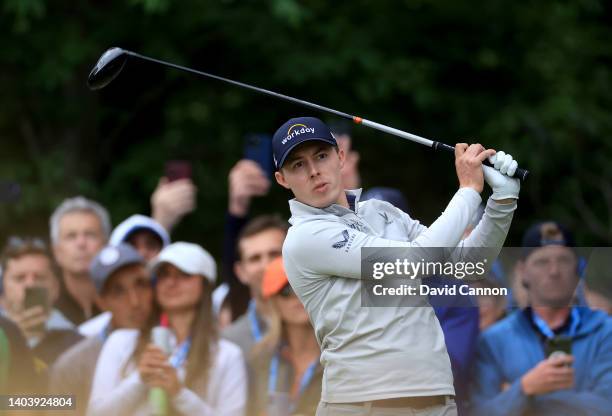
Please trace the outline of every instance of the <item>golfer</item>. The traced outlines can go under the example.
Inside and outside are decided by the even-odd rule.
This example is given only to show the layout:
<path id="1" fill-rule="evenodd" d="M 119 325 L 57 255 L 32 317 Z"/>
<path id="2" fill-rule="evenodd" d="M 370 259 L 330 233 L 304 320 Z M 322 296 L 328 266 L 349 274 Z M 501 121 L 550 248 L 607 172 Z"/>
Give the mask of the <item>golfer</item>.
<path id="1" fill-rule="evenodd" d="M 316 118 L 302 117 L 289 120 L 276 131 L 273 138 L 273 155 L 277 170 L 274 176 L 280 185 L 292 191 L 295 198 L 289 201 L 292 225 L 283 246 L 284 265 L 291 285 L 309 313 L 321 351 L 321 362 L 324 368 L 321 399 L 316 415 L 413 415 L 456 415 L 452 371 L 441 328 L 432 307 L 401 308 L 397 307 L 373 308 L 361 307 L 361 247 L 502 247 L 518 202 L 519 180 L 508 177 L 518 168 L 512 156 L 475 144 L 458 143 L 455 148 L 455 162 L 459 188 L 439 218 L 428 228 L 387 202 L 373 200 L 359 203 L 361 190 L 344 190 L 341 185 L 341 172 L 346 158 L 327 126 Z M 485 178 L 493 191 L 481 221 L 467 239 L 462 240 L 463 234 L 480 203 Z M 487 157 L 496 168 L 481 165 Z"/>

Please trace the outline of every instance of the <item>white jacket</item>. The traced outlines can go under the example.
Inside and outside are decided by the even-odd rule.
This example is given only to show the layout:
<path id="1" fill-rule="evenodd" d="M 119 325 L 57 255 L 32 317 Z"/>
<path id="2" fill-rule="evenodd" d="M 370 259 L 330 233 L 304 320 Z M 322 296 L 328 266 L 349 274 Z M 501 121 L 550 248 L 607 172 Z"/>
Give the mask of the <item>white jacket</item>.
<path id="1" fill-rule="evenodd" d="M 135 364 L 131 359 L 139 338 L 139 331 L 134 329 L 121 329 L 113 332 L 104 344 L 97 363 L 87 413 L 89 415 L 148 415 L 152 413 L 148 403 L 148 387 L 141 380 Z M 243 416 L 245 411 L 247 390 L 247 380 L 245 366 L 240 349 L 231 342 L 220 339 L 215 349 L 213 365 L 209 372 L 208 390 L 205 394 L 184 388 L 172 400 L 173 407 L 185 415 L 216 416 Z M 179 368 L 179 379 L 184 380 L 185 373 L 184 368 Z M 128 371 L 125 377 L 121 373 L 125 367 Z"/>
<path id="2" fill-rule="evenodd" d="M 464 232 L 481 201 L 480 195 L 470 187 L 458 190 L 440 217 L 428 228 L 387 202 L 372 200 L 359 203 L 360 190 L 346 192 L 350 209 L 335 204 L 323 209 L 311 207 L 293 199 L 290 203 L 292 225 L 283 246 L 283 259 L 289 281 L 308 312 L 322 350 L 321 361 L 324 367 L 322 400 L 331 403 L 353 402 L 415 396 L 454 395 L 451 367 L 441 328 L 432 308 L 427 303 L 425 307 L 363 307 L 361 303 L 361 247 L 502 247 L 517 203 L 503 205 L 489 199 L 482 220 L 466 240 L 461 240 Z"/>

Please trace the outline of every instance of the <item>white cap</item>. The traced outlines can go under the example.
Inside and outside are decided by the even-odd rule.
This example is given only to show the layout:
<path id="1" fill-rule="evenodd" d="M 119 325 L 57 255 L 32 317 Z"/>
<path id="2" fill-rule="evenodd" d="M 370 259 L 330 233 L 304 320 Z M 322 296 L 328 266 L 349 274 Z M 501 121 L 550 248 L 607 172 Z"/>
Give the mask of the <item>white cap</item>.
<path id="1" fill-rule="evenodd" d="M 170 244 L 170 238 L 167 231 L 165 230 L 163 226 L 153 219 L 144 215 L 136 214 L 131 216 L 119 224 L 112 232 L 110 237 L 109 244 L 115 246 L 126 241 L 129 236 L 136 231 L 147 230 L 156 235 L 161 240 L 163 248 Z"/>
<path id="2" fill-rule="evenodd" d="M 216 265 L 215 261 L 209 252 L 205 250 L 200 246 L 196 244 L 184 242 L 175 242 L 164 248 L 152 262 L 152 272 L 155 277 L 161 263 L 167 263 L 171 264 L 187 274 L 199 275 L 203 276 L 213 285 L 216 281 Z"/>

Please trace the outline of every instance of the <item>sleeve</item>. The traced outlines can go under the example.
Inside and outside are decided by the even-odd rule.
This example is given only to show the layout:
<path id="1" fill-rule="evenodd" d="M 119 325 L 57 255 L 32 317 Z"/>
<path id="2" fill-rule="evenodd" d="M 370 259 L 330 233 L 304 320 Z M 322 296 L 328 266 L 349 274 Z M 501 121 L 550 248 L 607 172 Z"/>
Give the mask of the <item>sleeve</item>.
<path id="1" fill-rule="evenodd" d="M 135 347 L 139 331 L 133 330 L 116 330 L 105 343 L 100 354 L 94 375 L 89 403 L 87 411 L 87 416 L 106 415 L 124 415 L 133 414 L 136 407 L 146 399 L 147 387 L 141 380 L 138 371 L 134 371 L 127 378 L 122 378 L 121 370 L 130 359 Z"/>
<path id="2" fill-rule="evenodd" d="M 385 239 L 352 229 L 338 221 L 321 220 L 308 222 L 297 229 L 291 228 L 283 249 L 283 255 L 286 259 L 285 264 L 290 270 L 292 265 L 299 265 L 298 274 L 310 273 L 361 279 L 361 248 L 366 247 L 387 248 L 391 247 L 402 248 L 418 247 L 422 248 L 433 247 L 455 247 L 460 241 L 472 215 L 480 203 L 480 195 L 472 188 L 461 188 L 456 193 L 440 217 L 428 228 L 420 227 L 421 232 L 414 240 L 407 242 Z M 418 223 L 406 214 L 405 221 Z M 419 254 L 415 253 L 416 258 L 422 258 Z"/>
<path id="3" fill-rule="evenodd" d="M 234 272 L 234 264 L 236 260 L 236 247 L 238 236 L 248 220 L 248 217 L 237 217 L 227 212 L 225 216 L 223 242 L 222 263 L 223 277 L 224 281 L 231 285 L 233 285 L 240 282 Z"/>
<path id="4" fill-rule="evenodd" d="M 53 365 L 50 372 L 49 390 L 48 394 L 59 395 L 68 394 L 74 396 L 75 404 L 75 409 L 68 411 L 55 413 L 63 416 L 70 414 L 85 414 L 87 403 L 85 400 L 88 398 L 82 393 L 90 393 L 83 388 L 87 383 L 83 378 L 87 374 L 82 367 L 84 362 L 74 361 L 72 350 L 71 348 L 59 357 Z"/>
<path id="5" fill-rule="evenodd" d="M 591 416 L 609 416 L 612 408 L 612 401 L 609 395 L 607 397 L 591 392 L 586 391 L 582 392 L 568 391 L 564 391 L 557 394 L 552 394 L 547 397 L 545 402 L 548 407 L 552 409 L 558 408 L 560 413 L 581 415 L 585 414 Z"/>
<path id="6" fill-rule="evenodd" d="M 193 391 L 183 388 L 172 401 L 176 410 L 186 415 L 219 416 L 243 416 L 245 411 L 247 395 L 247 380 L 245 366 L 239 349 L 235 347 L 228 351 L 220 342 L 219 363 L 209 378 L 209 383 L 215 383 L 215 386 L 209 386 L 209 391 L 216 391 L 211 401 L 215 403 L 214 407 L 208 404 Z M 232 350 L 236 352 L 230 354 Z"/>
<path id="7" fill-rule="evenodd" d="M 509 204 L 499 204 L 489 197 L 483 216 L 481 220 L 472 232 L 466 239 L 462 241 L 462 245 L 466 247 L 497 247 L 501 248 L 503 245 L 510 227 L 514 212 L 517 208 L 517 204 L 516 200 Z"/>
<path id="8" fill-rule="evenodd" d="M 489 198 L 482 219 L 466 239 L 460 241 L 454 249 L 449 250 L 448 254 L 453 261 L 469 261 L 473 263 L 481 262 L 484 258 L 490 268 L 498 257 L 506 239 L 517 204 L 516 200 L 509 204 L 500 204 Z M 480 278 L 480 275 L 475 275 L 476 280 Z"/>
<path id="9" fill-rule="evenodd" d="M 250 289 L 240 281 L 234 272 L 234 264 L 237 260 L 236 249 L 239 234 L 247 223 L 249 219 L 248 217 L 237 217 L 227 212 L 225 216 L 222 258 L 221 270 L 223 281 L 229 285 L 229 291 L 227 296 L 232 312 L 234 320 L 245 313 L 250 297 Z"/>
<path id="10" fill-rule="evenodd" d="M 522 391 L 520 382 L 520 378 L 514 381 L 509 388 L 504 391 L 500 388 L 505 380 L 494 355 L 495 347 L 491 345 L 485 333 L 480 340 L 478 346 L 473 377 L 473 381 L 471 393 L 471 400 L 472 414 L 476 416 L 521 416 L 527 408 L 530 399 Z"/>
<path id="11" fill-rule="evenodd" d="M 35 392 L 39 388 L 41 383 L 36 375 L 33 357 L 25 339 L 18 327 L 10 320 L 0 316 L 0 327 L 4 332 L 9 344 L 10 361 L 8 364 L 8 380 L 10 380 L 7 393 L 17 393 L 22 394 L 26 392 Z"/>
<path id="12" fill-rule="evenodd" d="M 448 353 L 451 361 L 451 365 L 455 382 L 455 387 L 456 395 L 458 400 L 465 400 L 468 395 L 470 372 L 473 366 L 479 332 L 479 316 L 477 307 L 468 307 L 451 305 L 447 307 L 433 307 L 442 328 Z"/>

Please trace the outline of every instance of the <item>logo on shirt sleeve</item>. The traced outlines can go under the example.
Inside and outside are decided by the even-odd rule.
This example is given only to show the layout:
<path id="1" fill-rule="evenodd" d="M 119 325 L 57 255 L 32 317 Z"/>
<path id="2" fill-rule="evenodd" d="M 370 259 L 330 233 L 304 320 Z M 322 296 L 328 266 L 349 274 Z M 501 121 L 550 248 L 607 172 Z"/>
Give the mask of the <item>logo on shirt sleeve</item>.
<path id="1" fill-rule="evenodd" d="M 387 224 L 391 224 L 393 221 L 394 220 L 389 218 L 387 213 L 385 212 L 380 212 L 378 213 L 384 220 L 386 225 Z"/>
<path id="2" fill-rule="evenodd" d="M 337 242 L 332 245 L 333 248 L 338 249 L 345 247 L 348 242 L 349 238 L 349 233 L 346 229 L 342 231 L 343 240 Z"/>

